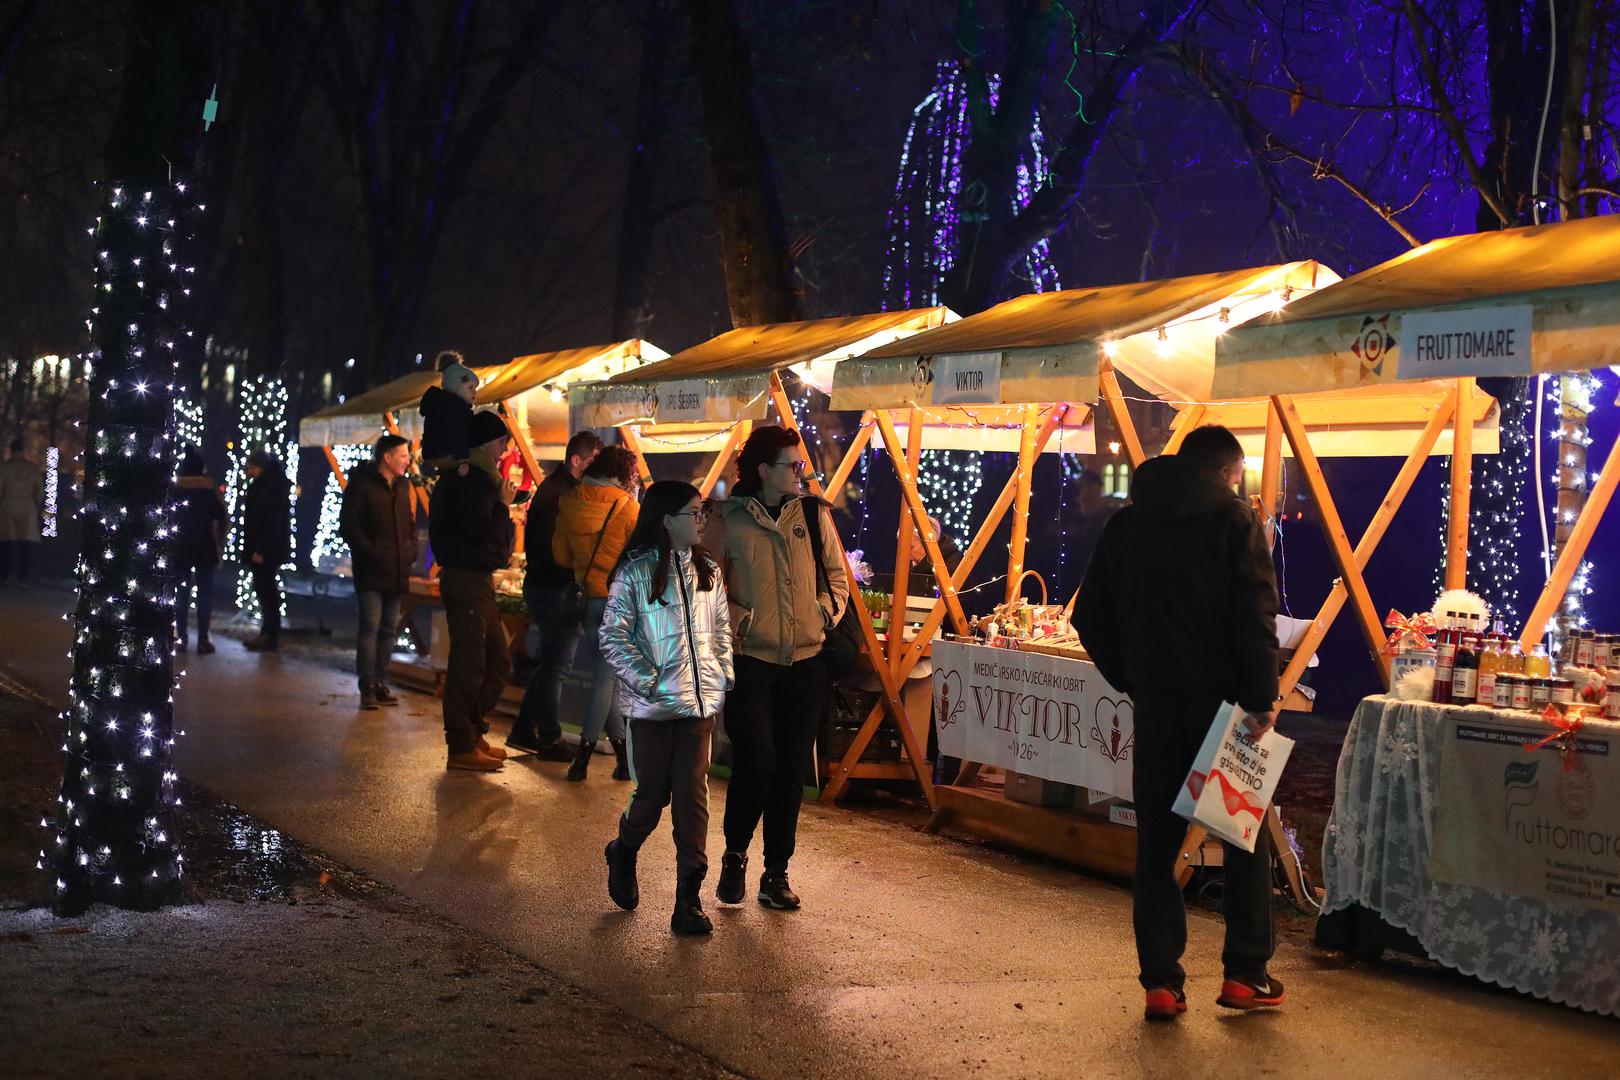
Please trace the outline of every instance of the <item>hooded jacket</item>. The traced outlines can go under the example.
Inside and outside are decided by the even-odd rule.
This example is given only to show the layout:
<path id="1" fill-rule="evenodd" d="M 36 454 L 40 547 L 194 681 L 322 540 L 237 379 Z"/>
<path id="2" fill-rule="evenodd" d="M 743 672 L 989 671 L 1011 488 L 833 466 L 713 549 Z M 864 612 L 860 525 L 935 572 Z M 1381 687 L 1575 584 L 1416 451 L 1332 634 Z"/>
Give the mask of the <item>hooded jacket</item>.
<path id="1" fill-rule="evenodd" d="M 278 460 L 267 454 L 253 459 L 263 470 L 259 476 L 248 483 L 244 497 L 245 507 L 241 540 L 241 549 L 246 562 L 251 563 L 252 555 L 259 555 L 266 566 L 278 567 L 289 560 L 291 540 L 290 497 L 291 484 Z"/>
<path id="2" fill-rule="evenodd" d="M 574 580 L 581 584 L 588 598 L 608 597 L 608 578 L 626 544 L 639 516 L 639 506 L 631 493 L 613 483 L 588 479 L 559 499 L 557 520 L 552 541 L 552 555 L 558 565 L 571 569 Z"/>
<path id="3" fill-rule="evenodd" d="M 492 572 L 506 567 L 510 562 L 515 532 L 509 509 L 502 499 L 503 483 L 493 470 L 495 464 L 479 455 L 465 477 L 452 470 L 441 475 L 430 496 L 429 535 L 433 555 L 439 566 Z"/>
<path id="4" fill-rule="evenodd" d="M 1132 503 L 1110 518 L 1084 577 L 1071 621 L 1092 660 L 1111 685 L 1131 695 L 1145 692 L 1188 697 L 1217 697 L 1255 713 L 1273 709 L 1278 689 L 1277 594 L 1274 567 L 1261 524 L 1253 511 L 1215 476 L 1170 455 L 1146 462 L 1137 472 Z"/>
<path id="5" fill-rule="evenodd" d="M 340 512 L 340 532 L 350 549 L 353 581 L 355 590 L 402 593 L 408 589 L 410 572 L 418 553 L 418 545 L 410 498 L 409 478 L 399 476 L 391 484 L 384 479 L 374 461 L 359 464 L 351 471 L 343 495 Z"/>
<path id="6" fill-rule="evenodd" d="M 423 459 L 430 461 L 450 459 L 456 462 L 468 462 L 470 453 L 470 431 L 474 405 L 456 394 L 436 385 L 428 387 L 419 404 L 419 411 L 423 419 L 421 450 Z"/>
<path id="7" fill-rule="evenodd" d="M 613 575 L 599 634 L 602 655 L 620 682 L 619 705 L 626 719 L 661 720 L 710 717 L 720 712 L 733 682 L 731 632 L 724 580 L 716 566 L 711 589 L 702 592 L 690 550 L 670 554 L 678 565 L 672 566 L 665 589 L 655 601 L 649 597 L 659 552 L 649 547 L 628 556 Z"/>
<path id="8" fill-rule="evenodd" d="M 711 550 L 722 553 L 733 620 L 734 648 L 738 653 L 783 667 L 819 654 L 828 628 L 838 623 L 848 603 L 849 592 L 836 530 L 825 502 L 812 498 L 789 498 L 775 519 L 753 495 L 737 495 L 726 500 L 704 543 Z M 821 515 L 822 560 L 831 593 L 818 586 L 816 557 L 804 519 L 807 505 Z"/>

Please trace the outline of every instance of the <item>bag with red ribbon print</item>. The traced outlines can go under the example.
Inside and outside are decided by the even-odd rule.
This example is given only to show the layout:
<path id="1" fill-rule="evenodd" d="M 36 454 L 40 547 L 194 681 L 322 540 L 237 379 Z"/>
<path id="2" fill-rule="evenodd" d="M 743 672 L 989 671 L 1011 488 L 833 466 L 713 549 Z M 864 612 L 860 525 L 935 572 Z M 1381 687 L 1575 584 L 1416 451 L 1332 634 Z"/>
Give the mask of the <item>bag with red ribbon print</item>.
<path id="1" fill-rule="evenodd" d="M 1283 769 L 1293 749 L 1294 741 L 1271 730 L 1255 741 L 1242 721 L 1246 713 L 1230 704 L 1221 705 L 1173 807 L 1174 812 L 1205 828 L 1212 834 L 1244 850 L 1253 852 Z"/>

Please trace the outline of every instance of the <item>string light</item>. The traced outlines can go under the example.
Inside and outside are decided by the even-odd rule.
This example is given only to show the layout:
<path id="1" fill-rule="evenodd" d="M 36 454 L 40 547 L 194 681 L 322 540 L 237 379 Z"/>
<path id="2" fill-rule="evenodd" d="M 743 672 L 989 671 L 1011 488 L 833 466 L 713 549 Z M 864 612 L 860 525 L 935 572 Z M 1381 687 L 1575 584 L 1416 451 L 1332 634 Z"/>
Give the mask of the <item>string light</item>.
<path id="1" fill-rule="evenodd" d="M 177 732 L 173 729 L 173 617 L 177 571 L 170 548 L 176 430 L 172 398 L 183 331 L 173 316 L 171 300 L 187 292 L 176 252 L 180 237 L 174 223 L 189 204 L 178 184 L 148 191 L 138 197 L 116 185 L 92 228 L 101 254 L 94 267 L 96 299 L 89 322 L 98 350 L 91 355 L 105 378 L 92 388 L 86 446 L 82 552 L 78 566 L 79 594 L 73 615 L 73 671 L 64 712 L 64 777 L 56 805 L 41 823 L 51 835 L 36 864 L 53 887 L 55 909 L 63 913 L 80 912 L 98 899 L 138 909 L 154 907 L 172 897 L 184 862 L 158 814 L 177 802 L 169 761 Z"/>
<path id="2" fill-rule="evenodd" d="M 343 491 L 334 472 L 329 472 L 323 496 L 310 558 L 311 566 L 318 571 L 348 556 L 350 550 L 342 537 L 340 519 Z M 332 450 L 346 478 L 352 477 L 355 467 L 371 458 L 374 449 L 370 444 L 333 446 Z"/>
<path id="3" fill-rule="evenodd" d="M 58 517 L 60 454 L 59 448 L 53 445 L 48 447 L 45 452 L 44 479 L 44 503 L 41 535 L 46 538 L 52 538 L 58 536 Z"/>
<path id="4" fill-rule="evenodd" d="M 297 442 L 289 438 L 289 394 L 285 383 L 277 377 L 255 376 L 238 383 L 236 400 L 238 408 L 237 437 L 228 475 L 226 498 L 231 525 L 225 557 L 242 565 L 247 561 L 241 546 L 241 531 L 244 524 L 247 457 L 256 450 L 264 449 L 278 458 L 291 476 L 295 474 L 298 451 Z M 261 615 L 257 596 L 252 587 L 251 574 L 238 573 L 236 604 L 249 620 L 257 620 Z M 289 486 L 289 554 L 295 550 L 297 486 Z M 291 570 L 296 568 L 291 555 L 281 569 Z M 283 594 L 281 615 L 286 616 L 286 602 Z"/>

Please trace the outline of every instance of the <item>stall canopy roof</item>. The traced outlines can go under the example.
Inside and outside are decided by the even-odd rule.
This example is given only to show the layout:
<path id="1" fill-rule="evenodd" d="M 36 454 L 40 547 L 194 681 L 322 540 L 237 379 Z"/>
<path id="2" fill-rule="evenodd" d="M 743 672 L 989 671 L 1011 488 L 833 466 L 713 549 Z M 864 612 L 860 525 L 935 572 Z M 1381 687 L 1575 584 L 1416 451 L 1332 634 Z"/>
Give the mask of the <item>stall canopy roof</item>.
<path id="1" fill-rule="evenodd" d="M 1528 361 L 1448 374 L 1494 375 L 1583 369 L 1620 363 L 1620 216 L 1604 216 L 1539 226 L 1457 236 L 1433 241 L 1231 330 L 1219 343 L 1214 393 L 1220 397 L 1310 392 L 1432 376 L 1413 363 L 1402 369 L 1400 346 L 1403 317 L 1409 311 L 1499 309 L 1523 305 L 1532 309 L 1533 333 Z"/>
<path id="2" fill-rule="evenodd" d="M 1214 345 L 1223 312 L 1232 324 L 1337 280 L 1336 273 L 1313 260 L 1122 285 L 1074 289 L 1022 296 L 946 326 L 874 349 L 834 372 L 834 408 L 889 408 L 929 402 L 916 399 L 923 388 L 912 378 L 916 364 L 943 355 L 994 354 L 1000 357 L 1000 401 L 1007 404 L 1062 400 L 1095 401 L 1099 354 L 1106 350 L 1116 368 L 1161 397 L 1185 400 L 1204 400 L 1213 375 Z"/>
<path id="3" fill-rule="evenodd" d="M 662 351 L 639 339 L 632 339 L 608 345 L 585 347 L 517 357 L 501 368 L 479 388 L 479 403 L 501 401 L 558 380 L 569 373 L 588 366 L 607 363 L 617 360 L 628 361 L 640 358 L 661 360 L 665 355 Z"/>
<path id="4" fill-rule="evenodd" d="M 895 334 L 912 334 L 938 327 L 956 316 L 946 307 L 931 307 L 858 316 L 846 316 L 797 322 L 740 327 L 682 351 L 654 365 L 613 377 L 610 382 L 619 383 L 712 377 L 773 370 L 819 359 L 838 359 L 837 354 L 855 355 L 873 338 Z"/>

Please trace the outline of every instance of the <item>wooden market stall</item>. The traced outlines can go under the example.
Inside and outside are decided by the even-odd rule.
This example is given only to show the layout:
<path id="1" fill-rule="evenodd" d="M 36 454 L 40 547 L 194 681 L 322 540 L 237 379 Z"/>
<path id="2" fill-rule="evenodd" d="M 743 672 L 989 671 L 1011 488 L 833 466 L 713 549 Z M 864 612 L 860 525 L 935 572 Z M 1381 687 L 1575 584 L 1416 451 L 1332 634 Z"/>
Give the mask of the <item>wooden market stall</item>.
<path id="1" fill-rule="evenodd" d="M 1330 947 L 1374 954 L 1387 945 L 1416 946 L 1430 958 L 1493 984 L 1606 1015 L 1620 1015 L 1620 983 L 1612 959 L 1620 946 L 1620 848 L 1586 842 L 1620 817 L 1620 788 L 1610 763 L 1620 724 L 1612 707 L 1600 717 L 1591 703 L 1527 711 L 1497 703 L 1462 707 L 1376 694 L 1360 703 L 1347 729 L 1323 854 L 1326 891 L 1317 939 Z M 1604 217 L 1448 238 L 1430 243 L 1330 287 L 1289 309 L 1235 330 L 1220 344 L 1216 393 L 1270 392 L 1270 409 L 1283 415 L 1327 394 L 1389 394 L 1434 378 L 1450 379 L 1459 398 L 1481 377 L 1562 375 L 1620 365 L 1620 217 Z M 1518 636 L 1525 651 L 1542 640 L 1565 598 L 1620 482 L 1619 438 L 1593 475 L 1583 446 L 1553 468 L 1561 496 L 1576 495 L 1557 515 L 1560 535 L 1556 560 Z M 1470 480 L 1466 440 L 1459 439 L 1453 468 L 1447 585 L 1465 586 Z M 1581 948 L 1539 950 L 1530 939 L 1546 925 Z M 1616 687 L 1614 658 L 1586 662 Z M 1345 576 L 1355 588 L 1365 561 L 1359 546 Z M 1529 475 L 1538 486 L 1547 480 L 1538 466 Z"/>
<path id="2" fill-rule="evenodd" d="M 1294 407 L 1272 422 L 1263 403 L 1218 400 L 1213 391 L 1216 344 L 1231 326 L 1301 299 L 1337 280 L 1337 275 L 1312 261 L 1160 281 L 1021 297 L 947 327 L 847 361 L 834 372 L 833 408 L 873 411 L 907 502 L 900 526 L 901 550 L 927 517 L 916 487 L 916 465 L 925 443 L 916 437 L 900 441 L 894 416 L 952 409 L 962 424 L 983 423 L 986 408 L 1011 409 L 1023 418 L 1019 466 L 973 542 L 975 555 L 1010 506 L 1014 512 L 1008 574 L 1009 599 L 1023 573 L 1032 461 L 1050 436 L 1051 421 L 1041 422 L 1042 409 L 1083 408 L 1099 398 L 1113 417 L 1133 466 L 1146 457 L 1119 379 L 1125 376 L 1179 411 L 1169 448 L 1200 422 L 1224 422 L 1264 451 L 1264 491 L 1275 502 L 1284 432 L 1307 468 L 1315 468 L 1315 455 L 1302 434 L 1307 426 L 1332 435 L 1322 452 L 1383 455 L 1410 446 L 1416 464 L 1441 448 L 1440 435 L 1453 413 L 1453 387 L 1431 383 L 1387 395 L 1373 408 L 1349 396 L 1307 422 Z M 982 832 L 1113 873 L 1129 873 L 1135 845 L 1132 831 L 1115 823 L 1012 802 L 969 786 L 980 767 L 970 761 L 956 784 L 936 789 L 934 828 L 949 818 Z M 922 659 L 936 630 L 948 616 L 958 636 L 969 630 L 955 594 L 966 574 L 946 572 L 934 545 L 926 544 L 941 593 L 916 640 L 891 643 L 885 662 L 901 676 Z M 1485 441 L 1494 440 L 1494 402 L 1482 395 L 1470 395 L 1465 411 L 1473 425 L 1483 424 Z M 884 716 L 874 709 L 845 762 L 853 762 Z M 1189 837 L 1183 867 L 1188 874 L 1203 838 L 1200 830 Z M 1298 671 L 1282 695 L 1285 706 L 1309 707 L 1293 693 Z M 1315 641 L 1298 649 L 1294 663 L 1303 671 L 1315 648 Z M 831 790 L 836 795 L 847 778 L 840 770 Z"/>
<path id="3" fill-rule="evenodd" d="M 644 479 L 653 476 L 645 455 L 667 453 L 712 454 L 711 463 L 698 487 L 708 496 L 755 423 L 766 418 L 785 389 L 780 373 L 791 370 L 803 383 L 826 392 L 830 385 L 830 371 L 838 362 L 879 345 L 943 325 L 958 316 L 945 307 L 919 309 L 736 328 L 647 367 L 619 374 L 603 382 L 577 384 L 569 395 L 571 419 L 576 428 L 614 429 L 639 459 Z M 845 459 L 858 460 L 858 451 Z"/>

